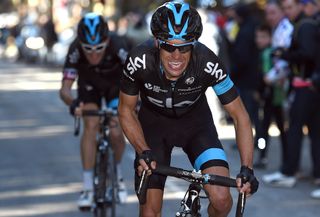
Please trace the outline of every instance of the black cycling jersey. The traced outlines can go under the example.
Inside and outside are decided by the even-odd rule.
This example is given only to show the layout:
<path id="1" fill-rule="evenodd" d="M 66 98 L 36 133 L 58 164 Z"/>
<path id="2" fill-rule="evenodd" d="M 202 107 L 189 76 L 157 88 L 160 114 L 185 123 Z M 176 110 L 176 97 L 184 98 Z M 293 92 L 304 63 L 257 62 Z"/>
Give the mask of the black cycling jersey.
<path id="1" fill-rule="evenodd" d="M 114 34 L 110 34 L 110 40 L 106 49 L 104 56 L 99 64 L 95 65 L 91 65 L 87 60 L 84 54 L 80 43 L 78 39 L 75 39 L 70 46 L 66 60 L 63 69 L 63 79 L 69 79 L 73 80 L 77 79 L 79 89 L 82 89 L 82 92 L 89 91 L 93 89 L 99 94 L 103 94 L 112 90 L 112 93 L 108 93 L 108 98 L 111 99 L 118 96 L 119 84 L 120 77 L 123 65 L 127 56 L 128 52 L 128 47 L 125 39 Z"/>
<path id="2" fill-rule="evenodd" d="M 126 61 L 120 83 L 120 87 L 121 91 L 129 95 L 136 95 L 140 93 L 142 105 L 147 107 L 164 115 L 178 117 L 188 112 L 198 103 L 208 103 L 203 98 L 208 87 L 212 86 L 216 93 L 222 104 L 227 104 L 236 98 L 238 94 L 234 85 L 222 64 L 217 57 L 211 50 L 201 43 L 197 42 L 193 49 L 189 64 L 183 75 L 175 82 L 171 82 L 165 78 L 160 62 L 159 54 L 159 50 L 155 45 L 154 40 L 149 40 L 134 49 L 130 53 Z"/>

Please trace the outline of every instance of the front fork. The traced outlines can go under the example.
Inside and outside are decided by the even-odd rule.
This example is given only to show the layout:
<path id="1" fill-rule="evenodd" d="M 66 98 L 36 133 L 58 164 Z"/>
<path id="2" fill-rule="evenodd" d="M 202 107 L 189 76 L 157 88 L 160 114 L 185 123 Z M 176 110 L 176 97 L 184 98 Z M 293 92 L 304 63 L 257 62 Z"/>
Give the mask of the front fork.
<path id="1" fill-rule="evenodd" d="M 107 150 L 106 152 L 107 146 L 106 141 L 102 140 L 103 141 L 100 141 L 97 147 L 97 152 L 96 156 L 94 180 L 95 196 L 95 200 L 97 204 L 106 202 L 105 201 L 106 189 L 106 185 L 105 185 L 107 177 L 107 163 L 108 159 Z"/>
<path id="2" fill-rule="evenodd" d="M 201 187 L 197 184 L 191 183 L 184 197 L 181 201 L 181 205 L 180 210 L 176 213 L 176 217 L 201 217 L 200 210 L 201 207 L 200 202 L 200 195 Z"/>

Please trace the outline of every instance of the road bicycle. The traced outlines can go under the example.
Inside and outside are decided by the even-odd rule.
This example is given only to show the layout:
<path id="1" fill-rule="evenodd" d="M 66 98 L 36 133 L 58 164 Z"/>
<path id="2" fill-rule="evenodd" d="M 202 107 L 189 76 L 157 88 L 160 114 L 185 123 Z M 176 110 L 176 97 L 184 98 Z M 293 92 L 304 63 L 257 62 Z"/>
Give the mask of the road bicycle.
<path id="1" fill-rule="evenodd" d="M 117 196 L 119 188 L 117 179 L 118 175 L 114 152 L 110 140 L 110 119 L 118 114 L 116 111 L 106 107 L 104 107 L 100 110 L 86 110 L 82 111 L 82 116 L 96 116 L 100 117 L 100 127 L 99 134 L 97 140 L 97 150 L 95 162 L 94 175 L 94 203 L 91 209 L 93 212 L 95 217 L 116 217 L 116 204 L 118 200 Z M 79 135 L 80 127 L 80 118 L 76 116 L 75 121 L 75 135 Z"/>
<path id="2" fill-rule="evenodd" d="M 211 174 L 202 174 L 198 172 L 194 171 L 185 170 L 180 168 L 174 167 L 169 166 L 157 165 L 156 169 L 151 171 L 152 173 L 179 178 L 190 182 L 189 187 L 180 203 L 180 207 L 179 211 L 174 215 L 177 217 L 201 217 L 200 211 L 201 207 L 201 203 L 200 199 L 207 198 L 207 196 L 201 196 L 200 193 L 203 189 L 203 184 L 217 185 L 237 188 L 236 180 L 232 178 Z M 143 171 L 142 174 L 141 179 L 137 193 L 140 204 L 144 204 L 146 201 L 146 195 L 147 187 L 150 176 L 147 175 L 147 171 Z M 244 193 L 239 193 L 237 204 L 236 213 L 236 217 L 242 217 L 244 212 L 246 197 Z"/>

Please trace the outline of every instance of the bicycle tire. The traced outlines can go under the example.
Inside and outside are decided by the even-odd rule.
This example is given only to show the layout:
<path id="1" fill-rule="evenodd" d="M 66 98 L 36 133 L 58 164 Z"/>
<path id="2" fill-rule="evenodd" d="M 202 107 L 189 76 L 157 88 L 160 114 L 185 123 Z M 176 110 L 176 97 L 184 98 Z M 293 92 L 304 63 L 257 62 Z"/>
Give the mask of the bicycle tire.
<path id="1" fill-rule="evenodd" d="M 106 209 L 107 209 L 105 204 L 102 203 L 102 204 L 97 205 L 97 206 L 94 211 L 94 216 L 97 217 L 107 217 L 107 213 Z"/>
<path id="2" fill-rule="evenodd" d="M 114 154 L 114 152 L 111 146 L 108 146 L 106 150 L 107 160 L 107 167 L 108 165 L 106 172 L 107 170 L 106 183 L 106 189 L 110 189 L 111 195 L 111 200 L 109 200 L 106 207 L 107 217 L 116 217 L 116 207 L 118 198 L 117 197 L 118 190 L 117 181 L 117 171 L 116 162 Z"/>
<path id="3" fill-rule="evenodd" d="M 96 156 L 95 168 L 94 175 L 94 201 L 95 199 L 94 216 L 97 217 L 107 217 L 106 210 L 105 198 L 106 192 L 106 186 L 107 172 L 106 174 L 107 168 L 107 163 L 108 157 L 106 152 L 100 151 L 98 150 Z M 98 148 L 99 149 L 99 145 Z"/>

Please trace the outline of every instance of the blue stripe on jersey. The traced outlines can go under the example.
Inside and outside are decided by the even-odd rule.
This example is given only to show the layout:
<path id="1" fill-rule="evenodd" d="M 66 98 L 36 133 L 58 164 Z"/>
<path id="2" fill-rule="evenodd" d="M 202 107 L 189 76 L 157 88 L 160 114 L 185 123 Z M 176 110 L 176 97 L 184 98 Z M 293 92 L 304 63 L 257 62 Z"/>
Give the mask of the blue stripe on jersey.
<path id="1" fill-rule="evenodd" d="M 118 108 L 119 98 L 115 98 L 113 99 L 109 102 L 108 103 L 107 107 L 114 109 L 117 109 Z"/>
<path id="2" fill-rule="evenodd" d="M 197 171 L 200 170 L 201 166 L 205 163 L 211 160 L 223 160 L 227 162 L 226 154 L 225 153 L 223 149 L 215 148 L 210 148 L 200 154 L 195 161 L 194 166 L 194 167 Z"/>
<path id="3" fill-rule="evenodd" d="M 231 77 L 227 76 L 226 79 L 219 83 L 213 86 L 212 86 L 214 90 L 217 95 L 221 95 L 225 93 L 229 90 L 234 86 L 234 84 L 230 78 Z"/>

